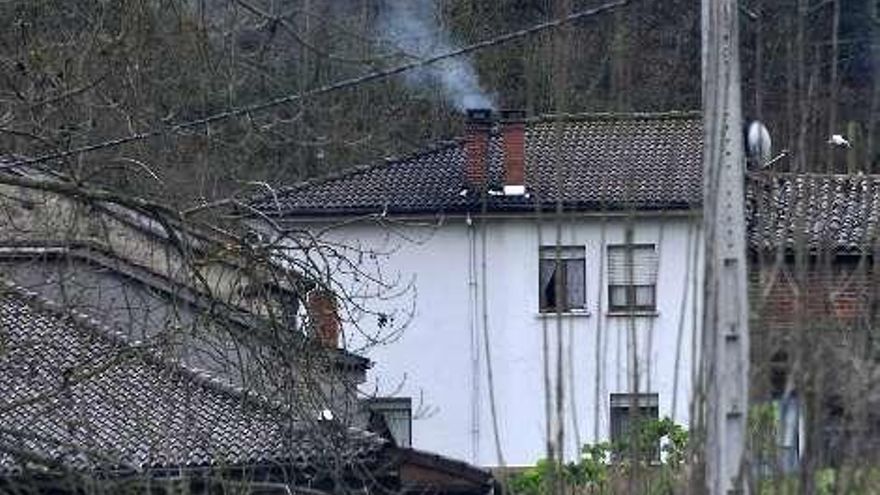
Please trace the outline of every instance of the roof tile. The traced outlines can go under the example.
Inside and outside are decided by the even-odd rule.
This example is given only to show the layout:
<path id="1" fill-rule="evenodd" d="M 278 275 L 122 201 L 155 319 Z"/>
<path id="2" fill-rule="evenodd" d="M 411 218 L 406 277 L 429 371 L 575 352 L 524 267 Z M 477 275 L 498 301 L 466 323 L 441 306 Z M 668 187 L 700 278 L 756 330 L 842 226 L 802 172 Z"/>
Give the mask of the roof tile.
<path id="1" fill-rule="evenodd" d="M 792 249 L 801 244 L 811 251 L 819 250 L 860 252 L 874 249 L 880 232 L 880 176 L 859 174 L 851 175 L 823 174 L 753 173 L 748 179 L 746 210 L 748 223 L 748 241 L 752 248 L 770 250 L 779 248 Z"/>
<path id="2" fill-rule="evenodd" d="M 492 195 L 486 199 L 489 211 L 519 211 L 535 209 L 536 204 L 549 205 L 560 199 L 571 209 L 608 209 L 637 208 L 641 209 L 686 208 L 700 205 L 702 196 L 701 168 L 702 128 L 700 115 L 693 113 L 615 115 L 609 114 L 547 117 L 527 122 L 525 141 L 525 180 L 528 197 Z M 402 213 L 427 213 L 472 211 L 480 208 L 481 198 L 475 194 L 462 194 L 466 187 L 463 139 L 403 158 L 367 167 L 354 168 L 340 174 L 310 181 L 279 191 L 277 204 L 274 196 L 262 196 L 252 204 L 266 214 L 276 216 L 302 216 L 375 212 Z M 501 136 L 496 128 L 489 140 L 489 189 L 500 189 L 503 185 Z"/>
<path id="3" fill-rule="evenodd" d="M 0 290 L 0 445 L 10 445 L 73 468 L 122 467 L 139 471 L 152 468 L 182 466 L 225 466 L 270 461 L 285 461 L 302 465 L 322 462 L 331 447 L 339 459 L 358 463 L 376 453 L 383 443 L 376 437 L 361 431 L 345 430 L 342 435 L 315 434 L 314 424 L 305 429 L 279 406 L 244 392 L 179 363 L 139 349 L 81 315 L 68 313 L 8 284 Z M 21 466 L 11 453 L 0 451 L 0 472 L 17 471 Z"/>

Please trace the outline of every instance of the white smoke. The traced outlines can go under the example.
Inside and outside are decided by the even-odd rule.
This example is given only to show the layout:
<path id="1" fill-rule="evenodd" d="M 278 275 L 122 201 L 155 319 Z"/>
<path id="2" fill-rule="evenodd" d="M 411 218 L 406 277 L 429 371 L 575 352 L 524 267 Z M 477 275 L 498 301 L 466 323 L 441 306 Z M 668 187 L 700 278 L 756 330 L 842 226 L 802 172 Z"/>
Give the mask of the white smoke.
<path id="1" fill-rule="evenodd" d="M 436 55 L 456 49 L 447 32 L 441 26 L 435 0 L 385 0 L 378 21 L 379 30 L 386 40 L 410 57 L 423 58 Z M 462 56 L 449 59 L 415 70 L 408 71 L 405 76 L 408 84 L 413 87 L 420 88 L 432 83 L 439 84 L 447 101 L 459 110 L 471 108 L 495 108 L 492 99 L 481 87 L 476 71 L 469 58 Z"/>

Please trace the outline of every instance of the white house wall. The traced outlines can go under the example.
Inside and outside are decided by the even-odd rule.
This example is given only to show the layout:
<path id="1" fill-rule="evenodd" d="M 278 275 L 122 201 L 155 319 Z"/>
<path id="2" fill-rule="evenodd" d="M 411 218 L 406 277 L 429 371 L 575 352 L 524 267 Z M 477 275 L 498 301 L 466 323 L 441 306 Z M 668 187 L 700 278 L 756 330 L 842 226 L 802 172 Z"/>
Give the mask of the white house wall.
<path id="1" fill-rule="evenodd" d="M 540 230 L 532 218 L 491 218 L 483 222 L 459 217 L 378 225 L 375 221 L 356 222 L 328 231 L 324 239 L 360 248 L 361 267 L 372 274 L 381 268 L 383 280 L 396 280 L 398 289 L 412 282 L 413 290 L 390 300 L 364 299 L 367 306 L 399 309 L 398 323 L 414 302 L 411 323 L 395 341 L 367 347 L 367 355 L 375 362 L 366 394 L 411 396 L 414 404 L 413 446 L 486 465 L 529 465 L 545 455 L 546 439 L 545 348 L 549 383 L 555 384 L 557 338 L 562 338 L 564 432 L 567 455 L 571 458 L 581 444 L 607 439 L 609 432 L 609 394 L 635 391 L 659 393 L 660 414 L 686 424 L 689 406 L 695 309 L 694 298 L 700 238 L 696 219 L 683 216 L 654 217 L 629 221 L 621 217 L 580 216 L 560 222 L 561 244 L 586 247 L 587 313 L 560 317 L 541 315 L 538 310 L 538 246 L 555 244 L 557 227 L 549 218 Z M 607 310 L 605 246 L 624 243 L 627 224 L 633 228 L 633 242 L 658 245 L 657 315 L 632 317 L 610 315 Z M 362 317 L 358 324 L 363 332 L 382 334 L 374 317 Z M 366 340 L 348 326 L 348 345 L 364 345 Z M 493 399 L 501 457 L 496 448 Z M 549 398 L 555 409 L 554 384 Z M 369 286 L 359 277 L 360 288 Z"/>

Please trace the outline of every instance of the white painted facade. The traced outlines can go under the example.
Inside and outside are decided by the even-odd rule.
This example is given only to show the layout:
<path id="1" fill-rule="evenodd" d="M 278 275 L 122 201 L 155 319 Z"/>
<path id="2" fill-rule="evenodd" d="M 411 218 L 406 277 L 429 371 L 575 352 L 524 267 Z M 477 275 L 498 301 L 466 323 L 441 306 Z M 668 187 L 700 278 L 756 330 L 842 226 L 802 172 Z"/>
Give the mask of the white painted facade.
<path id="1" fill-rule="evenodd" d="M 557 338 L 562 337 L 563 401 L 565 405 L 564 435 L 567 457 L 575 456 L 577 446 L 609 438 L 610 393 L 651 392 L 659 394 L 660 415 L 687 424 L 698 313 L 701 239 L 698 213 L 675 212 L 663 214 L 639 214 L 636 218 L 586 213 L 569 213 L 559 225 L 547 214 L 540 229 L 533 215 L 492 215 L 483 220 L 461 216 L 411 218 L 392 221 L 360 220 L 326 230 L 321 239 L 357 248 L 348 258 L 360 260 L 362 268 L 402 287 L 412 281 L 412 289 L 403 296 L 384 301 L 365 299 L 363 303 L 374 308 L 392 306 L 403 314 L 414 304 L 411 321 L 396 341 L 366 348 L 366 355 L 375 362 L 364 393 L 413 397 L 413 446 L 483 465 L 526 465 L 545 456 L 547 425 L 545 379 L 555 384 L 557 372 Z M 633 243 L 656 244 L 659 257 L 656 293 L 657 313 L 634 316 L 614 315 L 607 310 L 607 246 L 624 243 L 627 226 L 631 226 Z M 585 247 L 587 312 L 558 316 L 539 313 L 539 246 L 553 246 L 558 236 L 561 245 Z M 362 332 L 381 332 L 374 318 L 363 318 L 357 323 Z M 370 292 L 362 277 L 346 281 L 356 294 Z M 328 227 L 326 218 L 319 222 L 301 222 L 296 225 L 317 232 Z M 363 340 L 349 325 L 348 346 L 356 350 Z"/>

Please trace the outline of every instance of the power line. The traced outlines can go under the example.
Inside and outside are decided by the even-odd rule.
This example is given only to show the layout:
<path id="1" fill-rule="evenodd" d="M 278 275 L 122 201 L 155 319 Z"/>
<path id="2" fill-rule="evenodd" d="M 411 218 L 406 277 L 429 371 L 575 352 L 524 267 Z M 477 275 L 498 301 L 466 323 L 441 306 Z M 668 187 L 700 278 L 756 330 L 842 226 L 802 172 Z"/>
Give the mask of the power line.
<path id="1" fill-rule="evenodd" d="M 596 7 L 575 12 L 555 20 L 540 23 L 524 29 L 514 31 L 455 50 L 446 52 L 417 61 L 387 69 L 376 71 L 360 76 L 332 83 L 300 93 L 286 95 L 262 102 L 233 109 L 190 121 L 183 122 L 159 129 L 153 129 L 75 148 L 61 152 L 51 153 L 33 158 L 15 161 L 0 165 L 0 170 L 19 166 L 39 163 L 118 146 L 137 141 L 194 128 L 235 117 L 260 112 L 281 105 L 297 102 L 307 98 L 322 95 L 356 86 L 413 70 L 445 60 L 469 54 L 484 49 L 551 29 L 579 20 L 597 15 L 627 4 L 630 0 L 615 0 Z"/>

